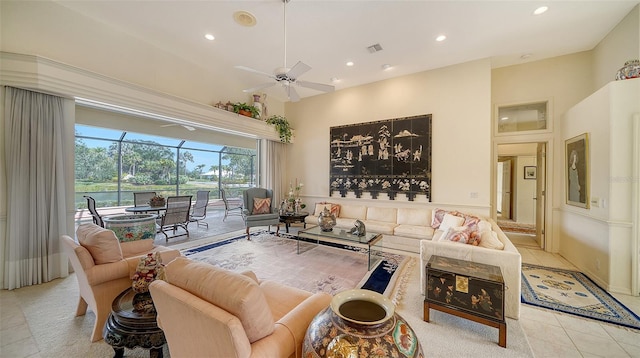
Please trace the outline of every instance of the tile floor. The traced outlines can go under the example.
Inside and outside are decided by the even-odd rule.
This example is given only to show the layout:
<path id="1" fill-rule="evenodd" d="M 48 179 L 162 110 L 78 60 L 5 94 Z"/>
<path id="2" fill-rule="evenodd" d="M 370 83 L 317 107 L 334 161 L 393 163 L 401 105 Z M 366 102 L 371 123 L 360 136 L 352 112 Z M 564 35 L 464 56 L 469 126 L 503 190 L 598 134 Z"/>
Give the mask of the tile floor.
<path id="1" fill-rule="evenodd" d="M 526 305 L 522 305 L 520 321 L 536 357 L 640 357 L 640 331 L 635 331 L 595 321 L 558 313 Z M 41 356 L 19 305 L 11 291 L 0 290 L 1 313 L 0 328 L 0 357 L 20 358 L 25 357 L 35 358 Z M 527 237 L 518 237 L 514 239 L 523 258 L 523 262 L 561 268 L 574 269 L 576 268 L 559 255 L 548 253 L 536 248 Z M 640 298 L 618 294 L 614 296 L 637 314 L 640 314 Z M 221 230 L 221 216 L 213 215 L 215 231 Z M 234 226 L 239 224 L 232 219 L 228 224 Z M 292 232 L 298 231 L 294 226 Z"/>

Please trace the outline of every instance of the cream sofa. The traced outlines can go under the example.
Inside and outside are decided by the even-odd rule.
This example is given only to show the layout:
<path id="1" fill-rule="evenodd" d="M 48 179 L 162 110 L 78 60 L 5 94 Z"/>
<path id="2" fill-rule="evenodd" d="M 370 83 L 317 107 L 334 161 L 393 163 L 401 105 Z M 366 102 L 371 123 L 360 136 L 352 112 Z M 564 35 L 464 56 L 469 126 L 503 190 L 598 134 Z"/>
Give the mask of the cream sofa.
<path id="1" fill-rule="evenodd" d="M 166 281 L 156 280 L 150 284 L 150 290 L 157 312 L 158 324 L 165 334 L 171 357 L 301 357 L 302 344 L 307 328 L 314 317 L 330 304 L 331 296 L 325 293 L 312 293 L 270 281 L 259 281 L 252 272 L 235 273 L 204 263 L 179 257 L 165 267 Z"/>
<path id="2" fill-rule="evenodd" d="M 404 208 L 380 207 L 340 203 L 338 208 L 332 206 L 337 204 L 320 203 L 315 206 L 313 215 L 305 217 L 305 223 L 317 225 L 319 213 L 326 207 L 339 213 L 336 218 L 336 228 L 346 230 L 352 228 L 356 219 L 364 221 L 367 232 L 383 233 L 383 247 L 419 253 L 421 261 L 421 291 L 424 296 L 426 282 L 425 267 L 432 254 L 498 266 L 501 268 L 505 285 L 505 316 L 518 320 L 520 312 L 521 272 L 521 256 L 519 252 L 493 220 L 477 215 L 477 217 L 490 223 L 493 236 L 503 244 L 505 248 L 499 249 L 489 248 L 447 241 L 439 241 L 442 232 L 431 227 L 432 217 L 432 208 Z"/>

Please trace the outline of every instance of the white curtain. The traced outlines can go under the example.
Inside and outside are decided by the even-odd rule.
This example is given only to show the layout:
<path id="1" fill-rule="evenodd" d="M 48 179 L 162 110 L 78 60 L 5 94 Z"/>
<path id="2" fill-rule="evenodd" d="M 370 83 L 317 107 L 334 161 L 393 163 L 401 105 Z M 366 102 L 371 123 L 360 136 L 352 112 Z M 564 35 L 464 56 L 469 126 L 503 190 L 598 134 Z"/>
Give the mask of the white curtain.
<path id="1" fill-rule="evenodd" d="M 66 222 L 66 212 L 63 152 L 64 114 L 64 98 L 14 88 L 5 87 L 5 147 L 7 182 L 7 220 L 4 253 L 4 267 L 3 288 L 12 289 L 50 281 L 63 275 L 62 268 L 66 263 L 61 263 L 59 240 L 60 235 L 65 232 Z"/>
<path id="2" fill-rule="evenodd" d="M 264 151 L 265 155 L 262 158 L 262 163 L 265 169 L 264 172 L 264 187 L 273 190 L 273 197 L 275 200 L 274 207 L 278 208 L 281 201 L 285 198 L 287 188 L 285 187 L 286 171 L 286 165 L 287 161 L 286 156 L 286 151 L 287 145 L 281 142 L 265 140 Z"/>

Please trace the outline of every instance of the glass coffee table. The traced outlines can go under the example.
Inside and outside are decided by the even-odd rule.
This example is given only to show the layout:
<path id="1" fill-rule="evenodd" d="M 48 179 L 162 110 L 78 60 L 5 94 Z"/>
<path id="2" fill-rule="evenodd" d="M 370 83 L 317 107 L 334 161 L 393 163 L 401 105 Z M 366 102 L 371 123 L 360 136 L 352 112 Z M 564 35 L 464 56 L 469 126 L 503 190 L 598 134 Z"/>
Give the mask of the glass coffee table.
<path id="1" fill-rule="evenodd" d="M 372 246 L 376 245 L 383 238 L 382 234 L 371 233 L 360 236 L 349 234 L 346 230 L 334 228 L 332 231 L 322 231 L 319 226 L 315 226 L 308 229 L 302 230 L 298 232 L 297 241 L 297 253 L 300 254 L 300 238 L 310 239 L 316 241 L 316 243 L 327 242 L 341 244 L 366 249 L 368 257 L 368 270 L 371 270 L 372 264 Z"/>

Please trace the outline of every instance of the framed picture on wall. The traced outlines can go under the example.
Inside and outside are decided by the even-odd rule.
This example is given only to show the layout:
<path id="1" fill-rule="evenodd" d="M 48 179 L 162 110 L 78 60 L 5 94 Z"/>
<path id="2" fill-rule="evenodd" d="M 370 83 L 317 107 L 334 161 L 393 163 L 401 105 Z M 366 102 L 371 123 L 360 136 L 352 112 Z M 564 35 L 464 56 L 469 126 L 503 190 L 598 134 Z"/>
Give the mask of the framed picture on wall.
<path id="1" fill-rule="evenodd" d="M 533 179 L 533 180 L 537 179 L 537 167 L 535 166 L 525 166 L 524 169 L 524 179 Z"/>
<path id="2" fill-rule="evenodd" d="M 566 204 L 588 209 L 589 205 L 589 137 L 587 132 L 578 136 L 572 138 L 565 141 L 565 153 L 566 163 L 565 161 L 566 175 L 565 179 L 566 185 Z"/>

